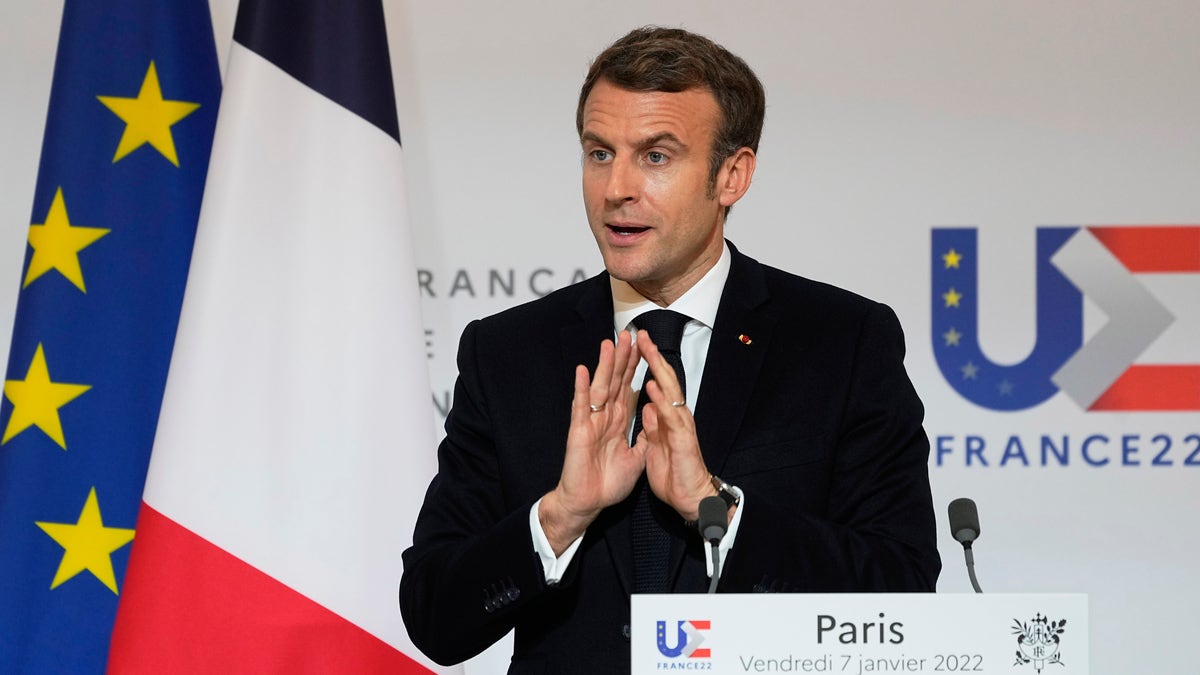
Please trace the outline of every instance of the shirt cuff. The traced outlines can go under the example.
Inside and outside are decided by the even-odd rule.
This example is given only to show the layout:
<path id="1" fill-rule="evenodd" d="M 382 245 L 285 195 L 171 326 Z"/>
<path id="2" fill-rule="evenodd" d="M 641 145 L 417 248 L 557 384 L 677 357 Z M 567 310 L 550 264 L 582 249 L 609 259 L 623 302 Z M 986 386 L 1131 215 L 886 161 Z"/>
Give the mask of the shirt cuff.
<path id="1" fill-rule="evenodd" d="M 544 577 L 548 585 L 556 585 L 561 579 L 579 547 L 583 538 L 579 537 L 570 544 L 561 556 L 556 557 L 540 523 L 538 511 L 542 499 L 538 499 L 531 508 L 529 522 L 534 548 L 542 564 Z"/>

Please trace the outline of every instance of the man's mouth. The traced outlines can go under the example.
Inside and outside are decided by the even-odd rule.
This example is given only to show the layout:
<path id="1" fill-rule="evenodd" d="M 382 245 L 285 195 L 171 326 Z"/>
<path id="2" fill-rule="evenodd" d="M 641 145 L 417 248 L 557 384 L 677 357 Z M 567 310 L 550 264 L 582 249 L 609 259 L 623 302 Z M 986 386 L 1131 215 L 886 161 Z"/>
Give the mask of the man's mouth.
<path id="1" fill-rule="evenodd" d="M 628 225 L 608 224 L 607 227 L 613 232 L 621 236 L 630 236 L 647 231 L 651 228 L 642 226 Z"/>

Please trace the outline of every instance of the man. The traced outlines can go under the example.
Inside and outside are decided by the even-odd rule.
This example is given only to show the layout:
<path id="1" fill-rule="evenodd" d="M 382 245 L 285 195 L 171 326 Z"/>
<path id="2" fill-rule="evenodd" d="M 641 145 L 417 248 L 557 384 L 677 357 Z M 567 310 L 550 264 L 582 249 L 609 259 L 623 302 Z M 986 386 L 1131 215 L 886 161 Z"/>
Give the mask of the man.
<path id="1" fill-rule="evenodd" d="M 700 500 L 715 495 L 725 500 L 731 520 L 718 587 L 719 592 L 932 591 L 939 571 L 921 405 L 903 368 L 903 336 L 893 311 L 878 303 L 768 267 L 743 255 L 724 239 L 725 216 L 751 185 L 765 108 L 762 85 L 743 61 L 705 38 L 677 29 L 635 29 L 596 58 L 581 91 L 577 122 L 583 151 L 583 202 L 607 272 L 536 301 L 469 324 L 461 338 L 455 399 L 439 454 L 439 473 L 430 486 L 405 563 L 399 602 L 414 643 L 436 661 L 447 664 L 471 658 L 515 627 L 512 673 L 628 672 L 630 597 L 632 592 L 704 592 L 711 572 L 695 522 Z M 677 314 L 643 314 L 664 307 Z"/>

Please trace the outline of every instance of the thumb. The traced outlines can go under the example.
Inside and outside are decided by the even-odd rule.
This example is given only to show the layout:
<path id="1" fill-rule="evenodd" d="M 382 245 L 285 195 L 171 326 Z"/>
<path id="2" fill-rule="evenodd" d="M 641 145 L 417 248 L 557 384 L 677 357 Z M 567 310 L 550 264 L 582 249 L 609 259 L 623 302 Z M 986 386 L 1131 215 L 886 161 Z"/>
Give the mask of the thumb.
<path id="1" fill-rule="evenodd" d="M 658 443 L 659 422 L 657 408 L 654 403 L 649 403 L 642 409 L 642 415 L 643 433 L 651 443 Z"/>

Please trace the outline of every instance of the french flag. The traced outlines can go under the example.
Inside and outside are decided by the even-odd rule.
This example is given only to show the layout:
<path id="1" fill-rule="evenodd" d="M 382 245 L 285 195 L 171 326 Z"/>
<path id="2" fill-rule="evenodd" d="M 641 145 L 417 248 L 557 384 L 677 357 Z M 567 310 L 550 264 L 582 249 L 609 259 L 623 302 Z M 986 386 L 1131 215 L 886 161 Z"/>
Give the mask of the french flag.
<path id="1" fill-rule="evenodd" d="M 133 549 L 121 597 L 108 664 L 111 673 L 441 673 L 410 645 L 398 611 L 397 587 L 415 516 L 435 465 L 435 439 L 411 236 L 406 222 L 399 134 L 383 11 L 379 0 L 241 0 L 191 266 Z"/>

